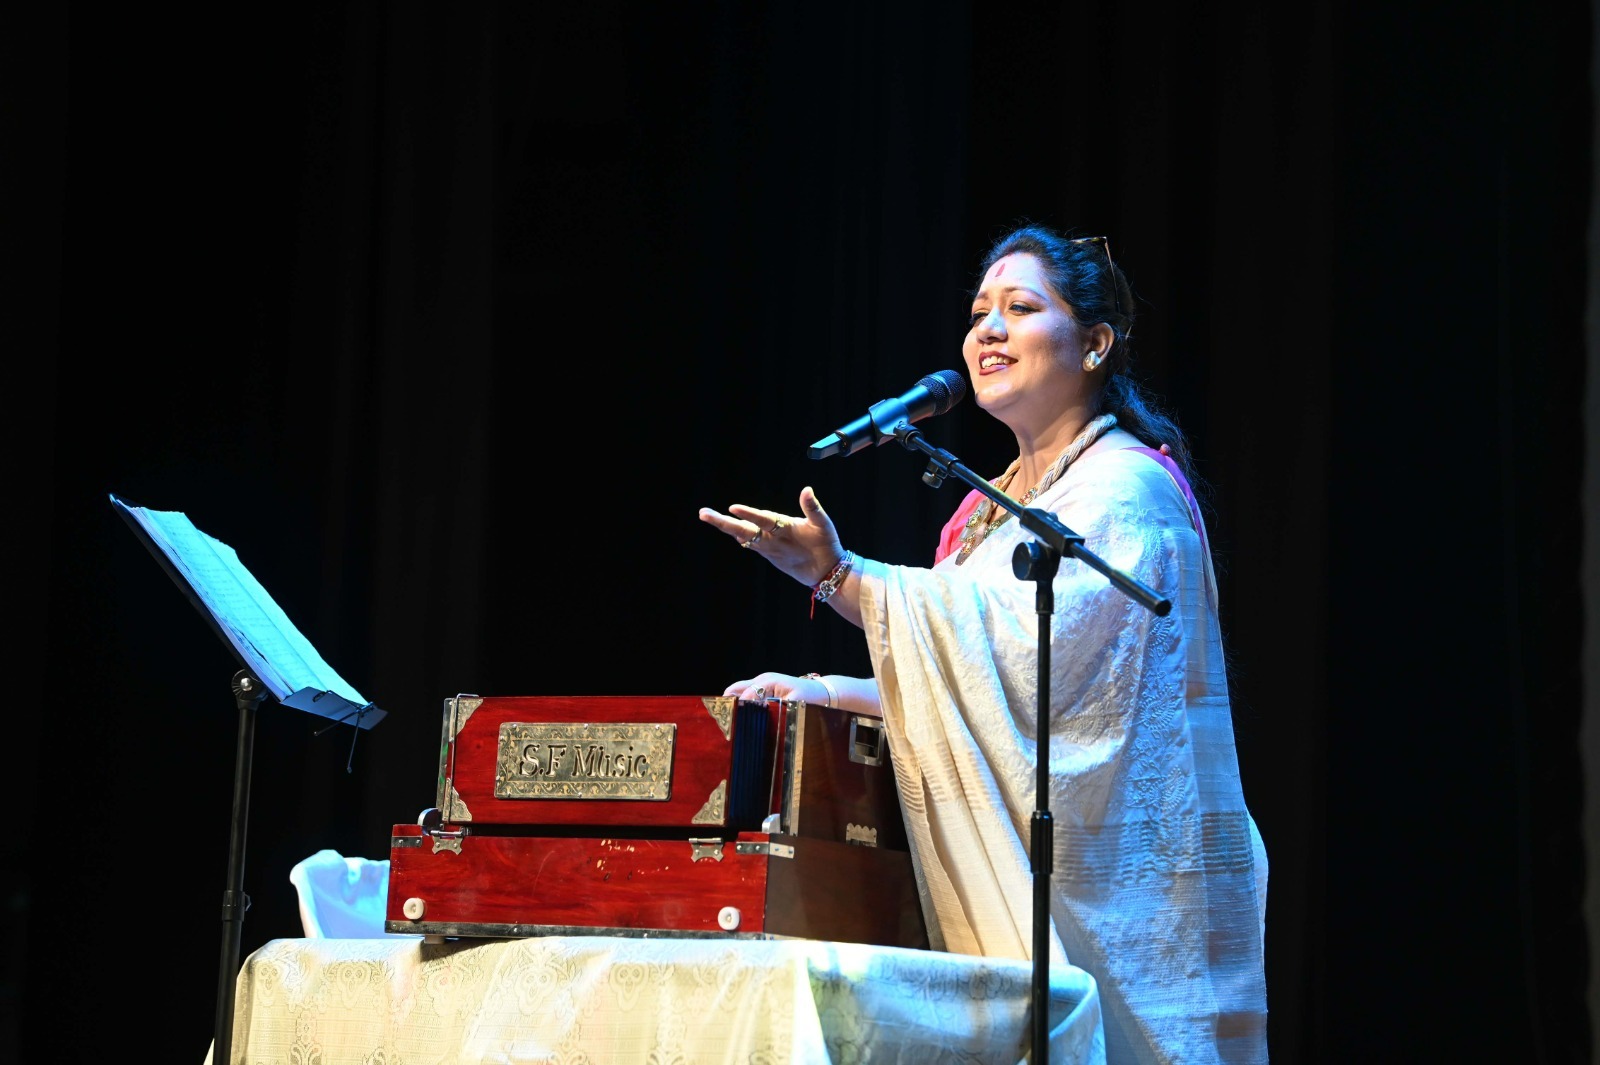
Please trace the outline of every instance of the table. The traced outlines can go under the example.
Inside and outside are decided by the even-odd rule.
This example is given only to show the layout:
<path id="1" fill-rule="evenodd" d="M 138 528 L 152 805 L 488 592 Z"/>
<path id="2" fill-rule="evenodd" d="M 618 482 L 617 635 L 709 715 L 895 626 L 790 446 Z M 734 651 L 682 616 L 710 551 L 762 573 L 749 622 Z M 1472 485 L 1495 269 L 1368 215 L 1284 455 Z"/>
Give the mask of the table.
<path id="1" fill-rule="evenodd" d="M 702 1062 L 799 1063 L 952 1061 L 1014 1065 L 1031 1050 L 1032 962 L 909 949 L 792 939 L 687 938 L 584 935 L 519 939 L 426 941 L 422 936 L 395 936 L 373 939 L 281 939 L 268 942 L 246 959 L 237 982 L 232 1053 L 234 1063 L 551 1063 L 656 1062 L 689 1065 Z M 1050 972 L 1051 1063 L 1104 1065 L 1099 992 L 1089 974 L 1069 965 Z"/>

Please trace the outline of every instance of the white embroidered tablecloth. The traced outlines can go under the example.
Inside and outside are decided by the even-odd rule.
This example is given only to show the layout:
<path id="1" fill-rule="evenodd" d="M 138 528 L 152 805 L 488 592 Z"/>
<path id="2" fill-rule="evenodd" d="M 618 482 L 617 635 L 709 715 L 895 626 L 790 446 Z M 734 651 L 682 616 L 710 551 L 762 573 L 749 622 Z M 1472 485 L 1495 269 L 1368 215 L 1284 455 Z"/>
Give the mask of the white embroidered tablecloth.
<path id="1" fill-rule="evenodd" d="M 247 958 L 238 979 L 231 1058 L 238 1065 L 263 1063 L 393 1065 L 405 1063 L 554 1063 L 585 1065 L 622 1061 L 690 1065 L 706 1062 L 801 1063 L 1020 1062 L 1031 1050 L 1032 963 L 907 949 L 802 940 L 683 939 L 592 936 L 425 942 L 421 936 L 380 939 L 285 939 L 270 941 Z M 1091 977 L 1073 966 L 1056 966 L 1050 973 L 1050 1062 L 1104 1063 L 1099 993 Z"/>

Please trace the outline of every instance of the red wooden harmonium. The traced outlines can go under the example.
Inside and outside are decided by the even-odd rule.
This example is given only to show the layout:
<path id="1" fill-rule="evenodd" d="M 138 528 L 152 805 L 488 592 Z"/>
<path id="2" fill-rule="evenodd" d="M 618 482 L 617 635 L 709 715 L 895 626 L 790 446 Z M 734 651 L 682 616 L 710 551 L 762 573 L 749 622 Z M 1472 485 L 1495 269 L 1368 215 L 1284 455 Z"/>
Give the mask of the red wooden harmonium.
<path id="1" fill-rule="evenodd" d="M 927 945 L 885 732 L 877 719 L 796 701 L 747 702 L 721 696 L 460 697 L 446 700 L 438 801 L 413 824 L 393 826 L 385 930 L 439 936 L 525 936 L 587 932 L 638 935 L 727 935 L 814 938 L 904 946 Z M 860 884 L 873 884 L 870 905 L 860 902 Z"/>
<path id="2" fill-rule="evenodd" d="M 447 823 L 513 825 L 669 826 L 690 829 L 756 828 L 772 810 L 773 770 L 780 704 L 740 702 L 730 697 L 673 696 L 491 697 L 460 695 L 446 701 L 437 808 Z"/>
<path id="3" fill-rule="evenodd" d="M 467 833 L 447 835 L 414 824 L 393 828 L 385 930 L 444 937 L 514 937 L 581 934 L 761 938 L 802 938 L 922 948 L 928 945 L 908 852 L 806 837 L 764 833 L 739 833 L 730 838 L 666 839 Z"/>

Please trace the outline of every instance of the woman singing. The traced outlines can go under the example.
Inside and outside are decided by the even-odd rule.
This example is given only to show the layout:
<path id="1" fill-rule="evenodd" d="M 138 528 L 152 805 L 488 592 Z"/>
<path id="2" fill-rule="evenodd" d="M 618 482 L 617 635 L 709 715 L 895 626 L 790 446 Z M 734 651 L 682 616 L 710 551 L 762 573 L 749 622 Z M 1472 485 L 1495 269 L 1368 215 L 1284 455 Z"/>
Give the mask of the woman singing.
<path id="1" fill-rule="evenodd" d="M 1158 617 L 1077 559 L 1064 558 L 1055 579 L 1050 662 L 1049 803 L 1054 829 L 1051 962 L 1070 963 L 1092 974 L 1099 986 L 1109 1062 L 1266 1062 L 1263 948 L 1267 870 L 1264 848 L 1244 801 L 1235 750 L 1212 560 L 1194 493 L 1188 446 L 1178 426 L 1145 398 L 1130 372 L 1131 292 L 1104 238 L 1076 238 L 1028 225 L 1005 236 L 984 256 L 962 353 L 976 403 L 1015 433 L 1018 456 L 992 484 L 1026 506 L 1048 510 L 1099 558 L 1172 602 L 1170 614 Z M 1025 959 L 1031 952 L 1033 882 L 1027 829 L 1037 805 L 1037 589 L 1012 571 L 1013 548 L 1031 537 L 1008 512 L 974 490 L 945 526 L 932 568 L 894 566 L 863 558 L 844 548 L 835 525 L 809 487 L 799 493 L 799 516 L 738 504 L 699 517 L 799 581 L 867 636 L 871 678 L 764 673 L 729 684 L 724 694 L 750 699 L 774 696 L 882 715 L 885 724 L 930 936 L 937 950 Z"/>

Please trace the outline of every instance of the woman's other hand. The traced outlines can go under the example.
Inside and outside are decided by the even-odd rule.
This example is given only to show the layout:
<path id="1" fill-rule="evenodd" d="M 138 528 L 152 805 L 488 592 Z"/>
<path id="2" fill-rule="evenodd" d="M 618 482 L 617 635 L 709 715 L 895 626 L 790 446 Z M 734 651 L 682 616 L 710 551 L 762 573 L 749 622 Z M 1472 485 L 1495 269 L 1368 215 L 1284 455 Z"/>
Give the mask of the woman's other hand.
<path id="1" fill-rule="evenodd" d="M 845 710 L 853 713 L 881 716 L 882 712 L 874 679 L 848 676 L 811 674 L 797 676 L 773 672 L 764 672 L 754 677 L 737 681 L 727 686 L 722 695 L 749 701 L 760 701 L 771 698 L 795 701 Z"/>
<path id="2" fill-rule="evenodd" d="M 733 682 L 724 689 L 723 696 L 732 696 L 742 700 L 759 702 L 768 699 L 777 699 L 810 702 L 827 705 L 827 693 L 819 680 L 769 671 L 760 673 L 754 677 Z"/>

